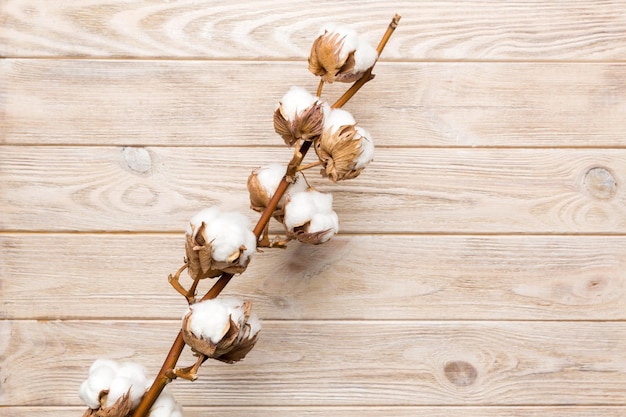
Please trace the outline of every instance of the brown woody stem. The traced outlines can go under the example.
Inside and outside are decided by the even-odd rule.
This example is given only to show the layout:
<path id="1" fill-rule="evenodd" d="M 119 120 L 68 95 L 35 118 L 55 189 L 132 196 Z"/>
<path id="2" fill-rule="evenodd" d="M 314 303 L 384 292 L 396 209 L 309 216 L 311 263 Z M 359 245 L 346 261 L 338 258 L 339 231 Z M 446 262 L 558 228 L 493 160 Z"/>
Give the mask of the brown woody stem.
<path id="1" fill-rule="evenodd" d="M 324 84 L 324 79 L 322 78 L 320 78 L 320 83 L 319 81 L 318 87 L 316 92 L 316 96 L 319 97 L 321 97 L 322 92 Z"/>
<path id="2" fill-rule="evenodd" d="M 165 387 L 171 380 L 168 375 L 172 376 L 179 358 L 184 348 L 185 344 L 181 330 L 174 342 L 159 372 L 152 385 L 143 397 L 139 405 L 133 413 L 131 417 L 145 417 L 150 409 Z M 289 178 L 294 175 L 312 144 L 310 141 L 304 141 L 288 165 L 287 172 L 279 184 L 273 196 L 261 215 L 253 231 L 258 241 L 261 236 L 272 215 L 290 183 Z M 362 86 L 373 78 L 372 73 L 373 66 L 367 72 L 348 89 L 332 107 L 339 108 L 349 101 Z M 218 296 L 232 278 L 234 274 L 223 273 L 207 293 L 202 297 L 201 301 L 212 299 Z M 379 56 L 398 24 L 400 16 L 396 14 L 379 44 L 377 50 Z"/>

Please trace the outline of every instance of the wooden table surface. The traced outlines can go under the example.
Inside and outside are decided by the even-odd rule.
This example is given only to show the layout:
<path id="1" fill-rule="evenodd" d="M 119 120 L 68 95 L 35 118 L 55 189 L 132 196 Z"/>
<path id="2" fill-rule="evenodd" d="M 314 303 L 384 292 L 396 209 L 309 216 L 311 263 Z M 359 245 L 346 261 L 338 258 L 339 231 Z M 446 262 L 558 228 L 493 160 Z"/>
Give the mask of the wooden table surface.
<path id="1" fill-rule="evenodd" d="M 287 250 L 265 250 L 224 292 L 251 299 L 264 322 L 259 343 L 244 361 L 235 365 L 208 363 L 195 383 L 177 381 L 170 386 L 188 416 L 460 417 L 465 416 L 617 417 L 626 415 L 626 3 L 622 0 L 538 1 L 246 1 L 2 0 L 0 4 L 0 371 L 0 414 L 13 417 L 82 415 L 78 389 L 92 361 L 100 357 L 139 361 L 155 375 L 179 327 L 186 302 L 169 287 L 166 277 L 180 266 L 184 255 L 184 228 L 194 212 L 217 203 L 249 214 L 246 179 L 252 168 L 272 162 L 286 163 L 292 154 L 273 131 L 272 114 L 277 102 L 292 84 L 314 90 L 318 80 L 307 71 L 308 50 L 321 25 L 331 20 L 353 25 L 375 45 L 395 12 L 403 18 L 375 70 L 376 76 L 346 107 L 372 134 L 377 146 L 375 161 L 355 180 L 333 185 L 310 172 L 310 183 L 333 194 L 342 232 L 327 244 L 313 247 L 292 243 Z M 330 101 L 342 94 L 346 85 L 332 84 L 323 93 Z M 180 365 L 193 360 L 186 351 Z"/>

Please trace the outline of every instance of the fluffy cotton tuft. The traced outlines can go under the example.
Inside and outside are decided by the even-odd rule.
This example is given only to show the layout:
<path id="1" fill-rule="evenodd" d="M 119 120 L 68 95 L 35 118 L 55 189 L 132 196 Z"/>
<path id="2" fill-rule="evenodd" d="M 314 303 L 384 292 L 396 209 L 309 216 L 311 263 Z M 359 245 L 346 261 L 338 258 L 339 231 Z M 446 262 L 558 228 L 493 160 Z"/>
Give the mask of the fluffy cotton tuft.
<path id="1" fill-rule="evenodd" d="M 191 305 L 184 314 L 182 326 L 183 338 L 193 351 L 224 362 L 231 363 L 242 360 L 253 347 L 256 342 L 260 325 L 258 318 L 251 311 L 252 303 L 232 297 L 223 297 L 204 301 Z"/>
<path id="2" fill-rule="evenodd" d="M 378 58 L 378 54 L 375 48 L 370 45 L 363 37 L 359 37 L 358 46 L 355 51 L 354 55 L 355 61 L 354 72 L 357 73 L 363 72 L 367 70 L 373 66 Z"/>
<path id="3" fill-rule="evenodd" d="M 101 391 L 108 391 L 106 407 L 112 406 L 117 400 L 130 391 L 130 396 L 133 408 L 137 406 L 149 386 L 149 382 L 146 375 L 147 371 L 144 367 L 138 364 L 130 362 L 124 362 L 120 363 L 107 359 L 98 359 L 92 365 L 89 370 L 88 378 L 81 385 L 79 392 L 79 396 L 90 409 L 98 409 L 101 407 L 100 398 Z"/>
<path id="4" fill-rule="evenodd" d="M 330 133 L 333 134 L 342 126 L 354 125 L 357 123 L 351 113 L 343 109 L 337 108 L 329 111 L 326 115 L 324 121 L 324 130 L 330 130 Z"/>
<path id="5" fill-rule="evenodd" d="M 189 323 L 189 330 L 197 337 L 211 342 L 215 344 L 220 341 L 229 329 L 230 313 L 230 308 L 219 299 L 211 299 L 191 305 L 184 315 L 185 317 L 190 311 L 192 312 Z"/>
<path id="6" fill-rule="evenodd" d="M 182 411 L 182 406 L 177 403 L 173 395 L 165 388 L 157 399 L 154 403 L 149 412 L 148 417 L 183 417 Z"/>
<path id="7" fill-rule="evenodd" d="M 250 222 L 248 218 L 242 214 L 234 212 L 224 212 L 216 219 L 212 223 L 207 223 L 206 234 L 207 239 L 212 245 L 213 252 L 212 257 L 219 262 L 227 262 L 230 255 L 239 250 L 242 245 L 246 247 L 246 249 L 239 260 L 239 264 L 243 265 L 256 249 L 256 239 L 250 228 Z"/>
<path id="8" fill-rule="evenodd" d="M 280 101 L 280 107 L 284 117 L 289 121 L 293 121 L 302 112 L 317 102 L 318 98 L 314 96 L 304 89 L 304 88 L 296 86 L 292 86 Z"/>
<path id="9" fill-rule="evenodd" d="M 286 171 L 285 166 L 278 164 L 271 164 L 255 171 L 257 178 L 267 195 L 269 200 L 273 196 Z M 292 194 L 301 191 L 305 191 L 308 187 L 302 175 L 298 172 L 295 177 L 295 182 L 289 185 L 285 193 L 279 202 L 278 207 L 279 209 L 283 207 L 285 199 Z"/>
<path id="10" fill-rule="evenodd" d="M 357 138 L 360 142 L 360 153 L 355 160 L 355 169 L 362 169 L 366 167 L 372 160 L 374 155 L 374 143 L 369 132 L 365 129 L 357 125 L 356 129 L 357 133 L 361 138 Z"/>
<path id="11" fill-rule="evenodd" d="M 293 233 L 296 228 L 304 226 L 308 223 L 308 229 L 305 231 L 310 234 L 319 232 L 328 231 L 319 243 L 325 242 L 338 232 L 339 228 L 338 223 L 338 217 L 332 208 L 333 195 L 323 193 L 310 189 L 308 191 L 295 193 L 291 196 L 285 208 L 284 224 L 288 231 Z"/>
<path id="12" fill-rule="evenodd" d="M 211 243 L 212 257 L 215 261 L 222 262 L 228 262 L 230 256 L 239 251 L 242 246 L 246 248 L 241 255 L 238 262 L 239 265 L 246 265 L 250 257 L 256 250 L 256 238 L 253 233 L 250 226 L 250 221 L 247 217 L 240 213 L 234 212 L 222 212 L 216 207 L 212 207 L 207 209 L 202 210 L 191 219 L 186 231 L 187 235 L 195 238 L 194 233 L 197 233 L 203 222 L 205 226 L 204 232 L 207 243 Z"/>

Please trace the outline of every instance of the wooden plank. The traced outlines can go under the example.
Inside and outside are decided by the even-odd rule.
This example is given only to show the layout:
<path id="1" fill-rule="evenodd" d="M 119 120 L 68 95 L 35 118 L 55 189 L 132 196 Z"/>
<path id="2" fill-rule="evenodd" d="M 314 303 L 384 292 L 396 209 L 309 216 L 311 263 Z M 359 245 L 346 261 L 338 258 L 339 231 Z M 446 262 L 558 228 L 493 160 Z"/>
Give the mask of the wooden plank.
<path id="1" fill-rule="evenodd" d="M 511 417 L 594 417 L 600 415 L 604 417 L 623 417 L 626 412 L 626 407 L 613 406 L 609 407 L 590 406 L 586 407 L 576 406 L 544 406 L 522 407 L 474 407 L 470 406 L 456 407 L 437 406 L 427 407 L 410 407 L 406 406 L 378 407 L 264 407 L 257 406 L 249 407 L 238 407 L 208 406 L 204 407 L 190 406 L 184 406 L 184 413 L 185 417 L 221 417 L 225 415 L 232 417 L 291 417 L 295 415 L 303 417 L 324 417 L 328 416 L 343 417 L 378 417 L 382 416 L 407 417 L 426 415 L 433 417 L 500 417 L 505 415 Z M 80 415 L 86 408 L 76 407 L 5 407 L 4 409 L 8 416 L 15 417 L 30 417 L 34 415 L 41 417 L 66 417 L 70 415 Z"/>
<path id="2" fill-rule="evenodd" d="M 579 320 L 626 320 L 626 237 L 490 236 L 340 236 L 321 246 L 310 247 L 292 243 L 287 250 L 268 250 L 256 256 L 245 274 L 232 281 L 225 292 L 253 301 L 255 311 L 265 319 L 424 319 Z M 185 301 L 168 285 L 166 277 L 180 266 L 184 253 L 182 237 L 177 235 L 74 235 L 0 234 L 0 246 L 3 256 L 0 260 L 2 299 L 0 317 L 11 319 L 136 318 L 139 310 L 142 318 L 167 319 L 179 317 L 185 309 Z M 189 286 L 190 281 L 184 273 L 181 282 Z M 206 291 L 211 283 L 203 283 L 199 290 Z"/>
<path id="3" fill-rule="evenodd" d="M 261 2 L 238 2 L 234 4 L 202 3 L 191 1 L 164 2 L 108 0 L 70 1 L 7 0 L 3 4 L 0 20 L 0 54 L 4 56 L 56 56 L 216 58 L 301 58 L 307 55 L 313 38 L 322 24 L 330 20 L 353 24 L 373 42 L 377 42 L 395 11 L 403 15 L 400 28 L 385 53 L 387 57 L 407 59 L 441 59 L 536 60 L 541 59 L 600 60 L 623 59 L 626 53 L 626 19 L 621 1 L 536 1 L 517 3 L 492 1 L 384 2 L 314 2 L 305 0 L 274 1 L 271 8 Z"/>
<path id="4" fill-rule="evenodd" d="M 244 146 L 282 146 L 283 142 L 273 131 L 272 116 L 276 104 L 291 85 L 303 85 L 313 92 L 318 82 L 306 71 L 306 61 L 292 62 L 21 60 L 0 60 L 0 85 L 4 93 L 1 143 L 9 144 L 75 144 Z M 366 86 L 347 107 L 370 132 L 380 146 L 418 146 L 583 147 L 623 147 L 626 128 L 626 64 L 500 63 L 382 63 L 376 68 L 377 78 Z M 345 89 L 346 85 L 332 84 L 323 96 L 333 102 Z"/>
<path id="5" fill-rule="evenodd" d="M 200 379 L 192 384 L 184 382 L 171 384 L 171 389 L 181 403 L 198 406 L 317 405 L 357 406 L 426 405 L 623 405 L 623 394 L 626 387 L 626 324 L 622 322 L 529 322 L 460 322 L 266 321 L 257 346 L 243 362 L 234 366 L 218 363 L 202 369 Z M 5 347 L 2 351 L 2 405 L 53 406 L 78 405 L 77 390 L 92 361 L 100 355 L 121 360 L 131 359 L 145 363 L 151 373 L 156 372 L 179 325 L 179 321 L 118 321 L 2 321 Z M 182 364 L 192 359 L 186 352 Z"/>
<path id="6" fill-rule="evenodd" d="M 626 183 L 626 150 L 604 149 L 533 150 L 525 149 L 384 149 L 378 149 L 374 163 L 355 180 L 333 186 L 312 172 L 307 178 L 322 191 L 333 191 L 335 207 L 340 219 L 340 228 L 343 233 L 588 233 L 619 234 L 626 231 L 625 189 L 620 185 Z M 220 204 L 245 211 L 249 204 L 245 182 L 252 169 L 264 163 L 289 160 L 291 150 L 259 148 L 203 148 L 45 147 L 4 146 L 0 155 L 0 181 L 4 189 L 0 197 L 0 205 L 4 211 L 0 224 L 5 231 L 182 231 L 191 216 L 206 206 Z"/>

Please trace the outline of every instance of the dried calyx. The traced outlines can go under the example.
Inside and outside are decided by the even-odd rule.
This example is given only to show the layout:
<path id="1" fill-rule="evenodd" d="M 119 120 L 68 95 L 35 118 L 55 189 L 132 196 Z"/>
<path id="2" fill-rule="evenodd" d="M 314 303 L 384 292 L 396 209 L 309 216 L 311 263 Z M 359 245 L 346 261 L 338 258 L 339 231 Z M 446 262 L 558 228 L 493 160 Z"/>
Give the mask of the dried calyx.
<path id="1" fill-rule="evenodd" d="M 223 297 L 223 298 L 207 300 L 190 306 L 183 319 L 182 329 L 184 341 L 197 353 L 223 362 L 232 363 L 243 359 L 253 347 L 257 340 L 260 327 L 260 323 L 256 315 L 251 314 L 251 303 L 234 298 Z"/>
<path id="2" fill-rule="evenodd" d="M 250 229 L 250 222 L 244 215 L 234 212 L 223 212 L 214 207 L 201 211 L 191 219 L 186 232 L 186 254 L 189 275 L 195 279 L 219 277 L 222 273 L 238 274 L 245 271 L 252 255 L 256 250 L 256 238 Z"/>

